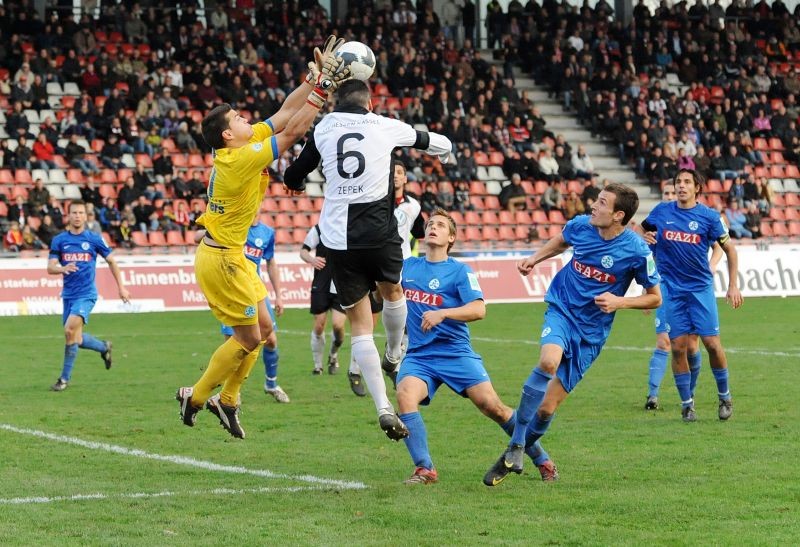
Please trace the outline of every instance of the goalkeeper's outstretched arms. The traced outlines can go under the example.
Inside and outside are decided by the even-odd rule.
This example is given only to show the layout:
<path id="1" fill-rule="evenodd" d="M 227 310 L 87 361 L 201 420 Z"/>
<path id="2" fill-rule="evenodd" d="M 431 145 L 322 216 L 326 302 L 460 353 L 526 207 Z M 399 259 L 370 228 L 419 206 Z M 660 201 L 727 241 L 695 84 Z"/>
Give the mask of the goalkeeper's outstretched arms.
<path id="1" fill-rule="evenodd" d="M 303 192 L 305 189 L 305 179 L 319 164 L 321 160 L 320 154 L 315 144 L 313 134 L 306 143 L 297 159 L 287 168 L 284 174 L 284 185 L 290 190 L 297 192 Z"/>

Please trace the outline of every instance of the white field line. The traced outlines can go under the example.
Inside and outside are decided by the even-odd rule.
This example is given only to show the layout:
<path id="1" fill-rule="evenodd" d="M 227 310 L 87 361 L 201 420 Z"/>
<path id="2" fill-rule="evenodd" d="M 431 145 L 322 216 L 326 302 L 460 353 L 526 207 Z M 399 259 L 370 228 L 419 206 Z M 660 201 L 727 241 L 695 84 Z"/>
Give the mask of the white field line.
<path id="1" fill-rule="evenodd" d="M 82 494 L 77 494 L 66 496 L 54 496 L 50 497 L 44 496 L 9 498 L 0 498 L 0 505 L 14 505 L 37 504 L 76 501 L 117 499 L 143 499 L 182 496 L 194 498 L 211 495 L 231 495 L 277 493 L 289 493 L 309 491 L 331 491 L 333 487 L 323 486 L 296 486 L 294 487 L 266 487 L 243 489 L 218 488 L 205 491 L 200 490 L 180 492 L 173 491 L 121 493 L 107 494 L 100 493 Z"/>
<path id="2" fill-rule="evenodd" d="M 770 357 L 779 357 L 800 358 L 800 348 L 792 347 L 784 348 L 789 351 L 778 351 L 762 348 L 755 348 L 749 349 L 724 346 L 726 353 Z M 472 341 L 501 344 L 515 344 L 539 346 L 538 340 L 529 340 L 496 338 L 472 336 Z M 609 350 L 651 353 L 655 346 L 623 346 L 607 345 L 603 348 Z M 209 334 L 205 331 L 183 332 L 171 331 L 147 334 L 148 337 L 161 336 L 175 337 L 180 336 L 205 336 Z M 278 329 L 278 336 L 285 335 L 308 337 L 311 331 L 302 331 Z M 25 339 L 53 340 L 56 336 L 39 336 L 15 336 L 14 341 Z M 131 334 L 114 335 L 120 338 L 136 337 L 141 335 L 131 333 Z M 385 338 L 382 332 L 376 332 L 375 338 Z"/>
<path id="3" fill-rule="evenodd" d="M 79 438 L 60 435 L 32 429 L 21 428 L 8 424 L 0 423 L 0 429 L 15 433 L 32 436 L 56 442 L 75 445 L 90 449 L 103 451 L 145 459 L 160 461 L 203 469 L 215 472 L 242 474 L 271 479 L 285 479 L 309 483 L 330 488 L 353 489 L 364 489 L 368 486 L 358 481 L 345 481 L 318 477 L 311 475 L 293 475 L 279 474 L 268 470 L 252 469 L 239 466 L 224 465 L 195 459 L 190 457 L 175 455 L 162 455 L 105 443 L 84 440 Z"/>

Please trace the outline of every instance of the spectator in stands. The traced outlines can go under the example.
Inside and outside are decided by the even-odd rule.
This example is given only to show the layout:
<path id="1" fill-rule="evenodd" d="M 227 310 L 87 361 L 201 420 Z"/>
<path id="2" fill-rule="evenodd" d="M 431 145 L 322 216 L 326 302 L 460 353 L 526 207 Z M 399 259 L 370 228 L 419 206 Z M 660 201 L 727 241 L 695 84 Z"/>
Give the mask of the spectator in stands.
<path id="1" fill-rule="evenodd" d="M 542 151 L 538 160 L 538 169 L 542 179 L 552 182 L 560 180 L 558 173 L 559 165 L 553 156 L 549 147 L 545 147 Z"/>
<path id="2" fill-rule="evenodd" d="M 191 223 L 191 219 L 190 214 L 184 201 L 178 201 L 174 216 L 174 223 L 183 234 L 189 227 Z"/>
<path id="3" fill-rule="evenodd" d="M 601 190 L 596 184 L 597 180 L 595 176 L 593 176 L 585 181 L 584 188 L 581 195 L 581 199 L 584 205 L 585 210 L 590 210 L 592 206 L 597 199 Z"/>
<path id="4" fill-rule="evenodd" d="M 420 198 L 420 202 L 422 211 L 428 214 L 432 213 L 437 208 L 441 207 L 436 194 L 436 185 L 432 183 L 425 183 Z"/>
<path id="5" fill-rule="evenodd" d="M 570 220 L 576 216 L 584 214 L 586 210 L 582 201 L 575 191 L 571 191 L 564 200 L 564 215 L 566 220 Z"/>
<path id="6" fill-rule="evenodd" d="M 123 209 L 126 205 L 130 205 L 138 201 L 139 197 L 143 195 L 143 189 L 137 187 L 133 176 L 129 176 L 126 180 L 123 186 L 119 191 L 118 196 L 118 203 Z"/>
<path id="7" fill-rule="evenodd" d="M 153 184 L 153 182 L 145 168 L 143 163 L 137 163 L 134 171 L 132 176 L 133 176 L 134 185 L 136 189 L 143 193 L 147 187 Z"/>
<path id="8" fill-rule="evenodd" d="M 120 223 L 120 225 L 114 238 L 120 247 L 128 249 L 133 249 L 136 245 L 132 238 L 132 224 L 128 217 L 123 217 Z"/>
<path id="9" fill-rule="evenodd" d="M 46 246 L 32 229 L 30 225 L 27 225 L 22 228 L 22 250 L 41 250 L 46 248 Z"/>
<path id="10" fill-rule="evenodd" d="M 138 103 L 135 115 L 137 119 L 141 121 L 143 127 L 149 130 L 149 128 L 158 123 L 163 114 L 160 109 L 158 101 L 155 96 L 155 91 L 150 88 Z"/>
<path id="11" fill-rule="evenodd" d="M 121 223 L 121 213 L 117 207 L 115 199 L 108 197 L 110 198 L 104 198 L 102 206 L 99 210 L 98 219 L 101 225 L 103 231 L 109 232 L 113 237 Z"/>
<path id="12" fill-rule="evenodd" d="M 25 198 L 21 195 L 17 195 L 13 204 L 8 209 L 7 217 L 8 221 L 17 221 L 20 226 L 27 224 L 29 217 L 32 216 L 31 209 L 25 201 Z"/>
<path id="13" fill-rule="evenodd" d="M 0 139 L 0 167 L 9 168 L 14 168 L 15 166 L 16 155 L 14 151 L 10 149 L 8 139 Z"/>
<path id="14" fill-rule="evenodd" d="M 34 106 L 34 96 L 28 76 L 22 75 L 12 89 L 10 99 L 12 103 L 17 103 L 21 105 L 23 109 L 32 109 Z"/>
<path id="15" fill-rule="evenodd" d="M 696 155 L 694 157 L 695 170 L 699 172 L 703 176 L 706 181 L 712 173 L 711 166 L 711 159 L 705 152 L 705 148 L 702 146 L 698 146 Z"/>
<path id="16" fill-rule="evenodd" d="M 648 166 L 647 173 L 651 183 L 657 184 L 664 180 L 672 178 L 677 171 L 675 163 L 663 155 L 663 150 L 659 145 L 653 148 L 652 154 L 648 160 Z"/>
<path id="17" fill-rule="evenodd" d="M 179 151 L 186 153 L 193 154 L 199 153 L 197 143 L 189 132 L 188 122 L 183 121 L 178 125 L 178 129 L 175 138 L 176 145 Z"/>
<path id="18" fill-rule="evenodd" d="M 478 179 L 477 170 L 477 165 L 471 149 L 467 145 L 458 153 L 457 164 L 457 179 L 463 181 L 470 181 Z"/>
<path id="19" fill-rule="evenodd" d="M 162 95 L 157 99 L 158 111 L 163 115 L 168 115 L 171 110 L 176 112 L 180 109 L 177 101 L 172 95 L 172 90 L 169 86 L 162 89 Z"/>
<path id="20" fill-rule="evenodd" d="M 728 153 L 722 157 L 724 168 L 716 174 L 720 180 L 728 179 L 734 179 L 743 173 L 747 162 L 743 157 L 739 156 L 737 147 L 734 144 L 728 147 Z"/>
<path id="21" fill-rule="evenodd" d="M 511 175 L 510 183 L 503 187 L 498 196 L 501 206 L 511 212 L 518 210 L 525 210 L 527 207 L 527 196 L 524 189 L 521 184 L 522 180 L 519 174 L 515 173 Z"/>
<path id="22" fill-rule="evenodd" d="M 206 192 L 206 187 L 203 181 L 206 179 L 203 171 L 199 169 L 193 171 L 192 178 L 188 180 L 187 184 L 191 194 L 190 196 L 192 199 L 197 198 L 205 198 Z"/>
<path id="23" fill-rule="evenodd" d="M 8 230 L 3 239 L 6 250 L 12 252 L 18 252 L 22 250 L 23 242 L 22 232 L 20 228 L 20 223 L 16 220 L 12 220 Z"/>
<path id="24" fill-rule="evenodd" d="M 437 185 L 438 192 L 437 196 L 437 200 L 440 205 L 448 211 L 453 210 L 455 205 L 455 197 L 453 185 L 447 181 L 440 181 Z"/>
<path id="25" fill-rule="evenodd" d="M 87 205 L 91 203 L 94 207 L 98 207 L 102 206 L 102 197 L 99 191 L 95 186 L 94 181 L 90 179 L 85 180 L 83 185 L 80 189 L 81 198 Z"/>
<path id="26" fill-rule="evenodd" d="M 734 178 L 733 183 L 730 188 L 728 194 L 728 201 L 736 201 L 738 208 L 741 209 L 744 207 L 744 199 L 745 191 L 743 183 L 743 179 L 740 175 Z"/>
<path id="27" fill-rule="evenodd" d="M 594 175 L 594 167 L 593 162 L 586 150 L 584 145 L 579 145 L 576 152 L 572 153 L 571 163 L 577 178 L 586 180 L 587 179 L 591 179 Z"/>
<path id="28" fill-rule="evenodd" d="M 51 195 L 49 203 L 43 210 L 43 212 L 50 216 L 54 226 L 59 230 L 63 229 L 64 225 L 63 216 L 63 212 L 61 205 L 56 197 Z"/>
<path id="29" fill-rule="evenodd" d="M 752 238 L 752 233 L 745 227 L 746 218 L 743 212 L 739 209 L 739 205 L 737 199 L 729 199 L 727 207 L 724 212 L 725 216 L 731 236 L 737 239 L 741 239 L 743 237 Z"/>
<path id="30" fill-rule="evenodd" d="M 174 169 L 172 159 L 167 149 L 162 146 L 160 150 L 160 154 L 153 162 L 153 173 L 154 173 L 156 182 L 160 183 L 164 183 L 164 175 L 173 173 Z"/>
<path id="31" fill-rule="evenodd" d="M 103 146 L 100 153 L 100 160 L 105 166 L 116 171 L 124 167 L 122 160 L 123 152 L 119 142 L 119 137 L 114 133 L 110 133 L 107 138 L 107 142 Z"/>
<path id="32" fill-rule="evenodd" d="M 163 232 L 178 230 L 180 229 L 176 222 L 175 212 L 171 203 L 164 203 L 159 220 L 159 227 Z"/>
<path id="33" fill-rule="evenodd" d="M 541 200 L 541 208 L 548 213 L 552 210 L 557 210 L 563 212 L 564 202 L 561 190 L 561 183 L 558 181 L 553 181 L 549 183 L 548 187 L 543 194 Z"/>
<path id="34" fill-rule="evenodd" d="M 13 104 L 11 113 L 6 116 L 6 131 L 10 138 L 17 138 L 20 136 L 25 136 L 30 135 L 30 122 L 24 113 L 23 104 L 20 102 L 14 102 Z"/>
<path id="35" fill-rule="evenodd" d="M 101 235 L 103 230 L 101 224 L 97 218 L 97 213 L 93 210 L 87 210 L 87 220 L 85 226 L 86 229 Z"/>
<path id="36" fill-rule="evenodd" d="M 38 237 L 46 247 L 49 247 L 53 237 L 61 231 L 53 222 L 52 218 L 49 214 L 45 214 L 42 218 L 42 221 L 36 233 Z"/>
<path id="37" fill-rule="evenodd" d="M 154 207 L 147 199 L 145 196 L 141 195 L 132 209 L 136 222 L 136 228 L 140 231 L 146 234 L 149 231 L 155 231 L 159 229 L 159 216 Z"/>
<path id="38" fill-rule="evenodd" d="M 41 169 L 49 170 L 57 167 L 55 160 L 55 148 L 52 143 L 48 141 L 46 134 L 40 131 L 33 146 L 33 154 L 37 161 L 37 167 Z"/>
<path id="39" fill-rule="evenodd" d="M 750 232 L 753 239 L 757 239 L 762 236 L 761 229 L 761 222 L 762 216 L 758 208 L 758 205 L 754 202 L 750 202 L 747 206 L 745 217 L 745 229 Z"/>
<path id="40" fill-rule="evenodd" d="M 685 149 L 681 146 L 679 146 L 677 160 L 676 164 L 678 169 L 695 169 L 696 167 L 693 157 L 687 154 Z"/>
<path id="41" fill-rule="evenodd" d="M 475 211 L 475 206 L 471 203 L 469 183 L 463 180 L 461 180 L 456 183 L 455 196 L 455 210 L 457 210 L 463 214 L 466 210 Z"/>
<path id="42" fill-rule="evenodd" d="M 23 169 L 32 170 L 32 165 L 31 160 L 33 157 L 33 153 L 32 149 L 28 145 L 27 137 L 20 136 L 18 139 L 18 145 L 15 151 L 15 167 L 19 169 Z"/>
<path id="43" fill-rule="evenodd" d="M 72 134 L 68 143 L 65 148 L 65 155 L 68 163 L 72 166 L 80 169 L 84 176 L 87 176 L 100 173 L 100 170 L 93 161 L 86 157 L 86 148 L 79 144 L 77 134 Z"/>
<path id="44" fill-rule="evenodd" d="M 41 178 L 37 178 L 34 182 L 34 187 L 28 191 L 28 204 L 31 215 L 36 216 L 41 216 L 45 207 L 50 201 L 50 195 Z"/>
<path id="45" fill-rule="evenodd" d="M 557 145 L 555 149 L 555 156 L 554 158 L 558 165 L 558 178 L 570 180 L 575 178 L 575 171 L 572 165 L 572 159 L 566 154 L 563 146 Z"/>

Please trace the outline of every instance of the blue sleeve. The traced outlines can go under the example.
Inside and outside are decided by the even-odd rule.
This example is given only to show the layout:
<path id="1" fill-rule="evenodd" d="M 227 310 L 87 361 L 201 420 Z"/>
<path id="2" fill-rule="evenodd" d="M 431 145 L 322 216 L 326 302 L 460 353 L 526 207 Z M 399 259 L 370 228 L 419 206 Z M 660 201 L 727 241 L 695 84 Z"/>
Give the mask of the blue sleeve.
<path id="1" fill-rule="evenodd" d="M 266 242 L 263 249 L 263 256 L 264 260 L 270 261 L 274 258 L 275 250 L 275 232 L 273 229 L 269 229 L 268 237 L 266 238 Z"/>
<path id="2" fill-rule="evenodd" d="M 54 259 L 60 259 L 61 255 L 61 247 L 62 237 L 55 236 L 51 242 L 49 253 L 49 258 Z"/>
<path id="3" fill-rule="evenodd" d="M 462 306 L 476 300 L 483 300 L 484 298 L 477 277 L 469 266 L 465 264 L 461 264 L 461 270 L 457 278 L 457 289 Z"/>
<path id="4" fill-rule="evenodd" d="M 661 278 L 657 270 L 653 255 L 643 241 L 638 245 L 636 262 L 634 268 L 634 278 L 638 284 L 645 288 L 650 288 L 660 283 Z"/>
<path id="5" fill-rule="evenodd" d="M 722 237 L 728 234 L 728 228 L 724 223 L 720 215 L 712 209 L 713 210 L 709 210 L 709 221 L 710 225 L 709 230 L 709 235 L 710 245 L 711 245 Z"/>
<path id="6" fill-rule="evenodd" d="M 588 217 L 585 215 L 579 215 L 566 223 L 562 232 L 562 235 L 566 243 L 574 247 L 574 239 L 584 224 L 588 223 Z"/>
<path id="7" fill-rule="evenodd" d="M 95 241 L 95 245 L 97 253 L 104 258 L 105 258 L 112 253 L 112 249 L 108 246 L 103 238 L 101 234 L 94 234 Z"/>

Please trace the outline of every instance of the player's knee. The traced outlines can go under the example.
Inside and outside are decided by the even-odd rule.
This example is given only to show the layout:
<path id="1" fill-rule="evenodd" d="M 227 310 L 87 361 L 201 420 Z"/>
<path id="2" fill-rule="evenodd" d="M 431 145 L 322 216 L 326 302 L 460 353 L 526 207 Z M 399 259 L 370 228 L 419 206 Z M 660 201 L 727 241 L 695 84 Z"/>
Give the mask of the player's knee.
<path id="1" fill-rule="evenodd" d="M 500 400 L 500 399 L 496 397 L 494 398 L 487 398 L 478 402 L 477 406 L 482 413 L 483 414 L 497 422 L 503 422 L 506 407 Z"/>
<path id="2" fill-rule="evenodd" d="M 400 284 L 392 284 L 384 283 L 380 285 L 380 290 L 379 292 L 383 299 L 392 302 L 402 299 L 403 293 Z"/>
<path id="3" fill-rule="evenodd" d="M 559 362 L 554 359 L 546 358 L 542 358 L 539 362 L 538 367 L 544 372 L 551 375 L 555 375 L 559 364 Z"/>
<path id="4" fill-rule="evenodd" d="M 555 404 L 548 401 L 543 401 L 539 408 L 537 412 L 538 416 L 541 420 L 547 420 L 551 419 L 556 409 Z"/>
<path id="5" fill-rule="evenodd" d="M 413 412 L 416 408 L 419 402 L 414 394 L 407 384 L 404 385 L 402 381 L 397 387 L 397 391 L 396 396 L 401 413 Z"/>
<path id="6" fill-rule="evenodd" d="M 656 345 L 656 349 L 669 353 L 672 347 L 670 342 L 668 338 L 658 337 Z"/>

